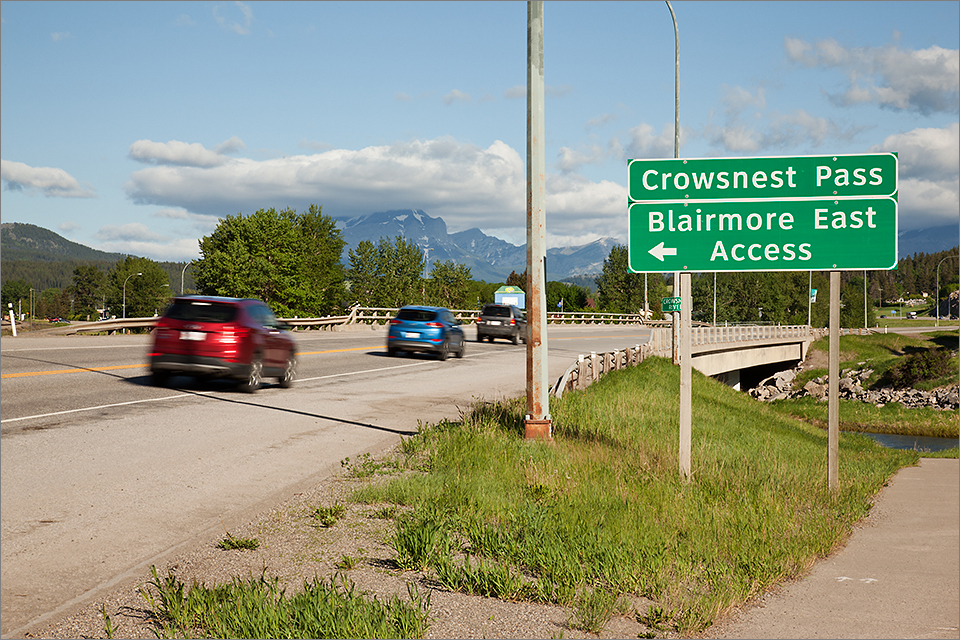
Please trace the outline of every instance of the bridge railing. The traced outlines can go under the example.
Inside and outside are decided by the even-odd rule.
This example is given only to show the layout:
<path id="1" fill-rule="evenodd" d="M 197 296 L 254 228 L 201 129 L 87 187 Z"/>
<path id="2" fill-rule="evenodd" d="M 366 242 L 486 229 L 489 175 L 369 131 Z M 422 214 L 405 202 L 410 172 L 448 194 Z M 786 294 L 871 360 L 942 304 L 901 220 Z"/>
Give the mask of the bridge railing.
<path id="1" fill-rule="evenodd" d="M 608 372 L 640 364 L 648 356 L 673 357 L 673 328 L 654 327 L 648 342 L 612 352 L 583 354 L 579 355 L 577 361 L 571 365 L 550 389 L 550 393 L 560 398 L 565 391 L 585 388 Z M 706 326 L 694 327 L 691 334 L 692 346 L 735 344 L 785 339 L 813 340 L 826 335 L 826 329 L 815 329 L 806 325 L 738 325 L 734 326 Z"/>

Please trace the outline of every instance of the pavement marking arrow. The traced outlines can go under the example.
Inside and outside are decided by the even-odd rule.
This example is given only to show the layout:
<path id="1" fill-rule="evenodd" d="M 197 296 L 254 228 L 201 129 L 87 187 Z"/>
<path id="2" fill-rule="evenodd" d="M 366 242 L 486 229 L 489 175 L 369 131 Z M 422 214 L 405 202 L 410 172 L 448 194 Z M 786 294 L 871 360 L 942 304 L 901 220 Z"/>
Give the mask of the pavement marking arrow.
<path id="1" fill-rule="evenodd" d="M 677 248 L 664 248 L 664 242 L 660 242 L 658 245 L 649 250 L 649 253 L 662 262 L 664 261 L 664 256 L 673 256 L 677 255 Z"/>

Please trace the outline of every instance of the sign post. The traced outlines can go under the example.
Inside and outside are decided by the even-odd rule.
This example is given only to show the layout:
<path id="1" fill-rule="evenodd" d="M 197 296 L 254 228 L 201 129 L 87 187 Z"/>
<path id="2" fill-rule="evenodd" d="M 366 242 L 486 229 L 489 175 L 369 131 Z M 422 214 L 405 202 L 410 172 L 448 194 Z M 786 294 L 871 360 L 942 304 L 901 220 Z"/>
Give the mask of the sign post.
<path id="1" fill-rule="evenodd" d="M 896 153 L 871 154 L 680 159 L 628 160 L 628 267 L 632 273 L 674 272 L 681 303 L 664 297 L 663 312 L 682 312 L 679 361 L 681 365 L 680 470 L 689 479 L 690 421 L 689 392 L 690 272 L 830 271 L 830 349 L 839 351 L 839 270 L 888 270 L 896 267 L 898 218 L 898 157 Z M 831 362 L 829 385 L 828 484 L 833 491 L 837 488 L 838 374 Z M 817 291 L 809 289 L 808 322 Z"/>

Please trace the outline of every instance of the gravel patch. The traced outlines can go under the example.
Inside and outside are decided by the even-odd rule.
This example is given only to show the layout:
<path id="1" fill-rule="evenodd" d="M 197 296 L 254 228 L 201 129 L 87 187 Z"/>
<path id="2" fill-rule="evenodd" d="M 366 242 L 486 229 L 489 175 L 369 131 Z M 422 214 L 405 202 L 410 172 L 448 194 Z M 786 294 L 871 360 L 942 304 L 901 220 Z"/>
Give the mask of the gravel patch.
<path id="1" fill-rule="evenodd" d="M 651 631 L 636 620 L 635 611 L 643 612 L 653 603 L 639 598 L 632 599 L 633 612 L 612 619 L 599 637 L 571 627 L 571 608 L 525 602 L 509 602 L 447 591 L 420 573 L 400 571 L 393 561 L 394 552 L 385 542 L 394 529 L 394 520 L 375 517 L 375 512 L 386 505 L 363 505 L 347 502 L 352 490 L 371 479 L 358 479 L 340 475 L 292 498 L 248 523 L 229 532 L 234 538 L 255 538 L 261 543 L 256 550 L 222 550 L 216 545 L 227 536 L 225 532 L 155 567 L 162 578 L 170 571 L 188 586 L 195 581 L 210 586 L 241 578 L 277 577 L 288 593 L 301 590 L 305 580 L 324 579 L 342 573 L 360 589 L 385 601 L 395 595 L 408 600 L 407 582 L 415 582 L 421 594 L 430 593 L 429 638 L 636 638 Z M 104 613 L 111 619 L 114 638 L 157 638 L 147 603 L 139 591 L 153 578 L 148 572 L 69 615 L 25 635 L 29 638 L 107 638 Z M 331 528 L 318 527 L 312 515 L 316 508 L 340 504 L 346 505 L 346 512 Z M 349 570 L 341 567 L 345 556 L 355 561 Z"/>

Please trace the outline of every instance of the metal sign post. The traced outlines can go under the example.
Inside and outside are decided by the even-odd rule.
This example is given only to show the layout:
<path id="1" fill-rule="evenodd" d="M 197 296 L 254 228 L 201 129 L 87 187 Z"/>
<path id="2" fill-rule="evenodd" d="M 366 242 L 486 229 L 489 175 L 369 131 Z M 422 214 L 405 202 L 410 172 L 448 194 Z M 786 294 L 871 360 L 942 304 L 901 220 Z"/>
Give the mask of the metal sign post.
<path id="1" fill-rule="evenodd" d="M 839 391 L 838 386 L 839 376 L 840 300 L 840 271 L 830 271 L 829 342 L 828 357 L 828 486 L 831 491 L 835 491 L 838 487 L 838 474 L 839 412 Z"/>

